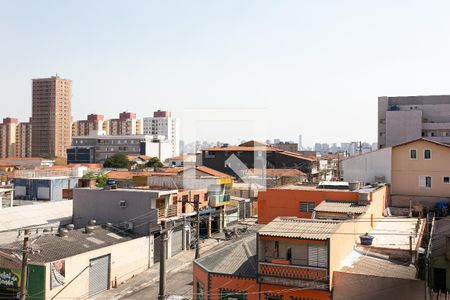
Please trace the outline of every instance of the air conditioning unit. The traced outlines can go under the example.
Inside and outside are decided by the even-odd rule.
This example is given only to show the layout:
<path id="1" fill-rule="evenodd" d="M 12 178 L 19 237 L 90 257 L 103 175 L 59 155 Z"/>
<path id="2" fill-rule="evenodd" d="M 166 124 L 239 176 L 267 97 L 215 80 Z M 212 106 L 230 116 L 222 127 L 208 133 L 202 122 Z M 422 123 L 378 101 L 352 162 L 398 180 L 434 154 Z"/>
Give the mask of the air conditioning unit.
<path id="1" fill-rule="evenodd" d="M 124 222 L 120 224 L 120 227 L 124 229 L 129 230 L 133 229 L 133 222 Z"/>

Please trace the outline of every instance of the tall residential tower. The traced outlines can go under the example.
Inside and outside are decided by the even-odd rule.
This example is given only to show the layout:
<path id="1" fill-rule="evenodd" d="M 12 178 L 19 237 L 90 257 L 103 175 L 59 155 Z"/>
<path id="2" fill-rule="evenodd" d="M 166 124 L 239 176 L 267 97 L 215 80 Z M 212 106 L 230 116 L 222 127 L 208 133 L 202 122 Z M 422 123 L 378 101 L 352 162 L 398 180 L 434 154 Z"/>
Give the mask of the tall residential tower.
<path id="1" fill-rule="evenodd" d="M 32 156 L 37 157 L 53 158 L 66 156 L 66 148 L 71 145 L 71 88 L 72 84 L 71 80 L 65 79 L 58 76 L 53 76 L 49 78 L 32 80 Z"/>
<path id="2" fill-rule="evenodd" d="M 143 131 L 144 135 L 164 136 L 171 142 L 172 146 L 172 156 L 178 156 L 180 151 L 179 130 L 179 120 L 172 117 L 171 112 L 158 110 L 154 112 L 153 117 L 144 118 L 143 127 Z"/>

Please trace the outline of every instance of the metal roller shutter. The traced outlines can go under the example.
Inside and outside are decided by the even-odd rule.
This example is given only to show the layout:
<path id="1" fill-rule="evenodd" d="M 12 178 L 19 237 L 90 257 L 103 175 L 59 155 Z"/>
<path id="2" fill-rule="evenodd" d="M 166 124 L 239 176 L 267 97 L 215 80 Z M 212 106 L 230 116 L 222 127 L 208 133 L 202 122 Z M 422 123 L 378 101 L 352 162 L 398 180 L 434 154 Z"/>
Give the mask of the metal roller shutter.
<path id="1" fill-rule="evenodd" d="M 96 258 L 90 260 L 89 279 L 89 298 L 95 295 L 108 289 L 109 287 L 109 275 L 110 255 L 100 257 Z"/>
<path id="2" fill-rule="evenodd" d="M 182 227 L 180 226 L 176 228 L 175 227 L 172 234 L 171 249 L 171 256 L 173 256 L 181 252 L 182 250 L 182 239 L 183 241 L 182 233 L 183 235 Z"/>

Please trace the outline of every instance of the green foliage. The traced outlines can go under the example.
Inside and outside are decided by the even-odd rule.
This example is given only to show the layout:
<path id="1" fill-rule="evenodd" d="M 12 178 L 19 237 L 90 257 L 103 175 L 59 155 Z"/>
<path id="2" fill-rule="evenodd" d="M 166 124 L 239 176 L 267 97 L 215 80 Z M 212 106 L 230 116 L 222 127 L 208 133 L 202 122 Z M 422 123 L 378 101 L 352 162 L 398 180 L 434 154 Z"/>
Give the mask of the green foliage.
<path id="1" fill-rule="evenodd" d="M 110 157 L 108 157 L 104 163 L 104 167 L 107 168 L 124 168 L 128 169 L 130 163 L 125 155 L 121 154 L 115 154 Z"/>
<path id="2" fill-rule="evenodd" d="M 154 157 L 152 158 L 146 163 L 146 167 L 163 167 L 163 165 L 159 159 L 160 158 Z"/>
<path id="3" fill-rule="evenodd" d="M 95 179 L 96 181 L 96 186 L 99 187 L 105 187 L 108 179 L 107 175 L 103 173 L 100 173 L 88 172 L 81 178 L 90 179 Z"/>

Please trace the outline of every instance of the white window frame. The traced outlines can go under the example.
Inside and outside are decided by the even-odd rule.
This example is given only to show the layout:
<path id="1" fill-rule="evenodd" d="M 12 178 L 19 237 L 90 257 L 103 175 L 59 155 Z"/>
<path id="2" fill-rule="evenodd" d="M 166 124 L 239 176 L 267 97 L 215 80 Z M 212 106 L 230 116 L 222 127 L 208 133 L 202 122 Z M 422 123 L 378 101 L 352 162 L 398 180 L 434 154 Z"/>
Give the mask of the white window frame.
<path id="1" fill-rule="evenodd" d="M 443 176 L 442 180 L 443 184 L 450 184 L 450 175 L 446 176 Z M 449 178 L 449 182 L 445 182 L 445 180 L 444 180 L 446 177 Z"/>
<path id="2" fill-rule="evenodd" d="M 417 160 L 418 158 L 418 152 L 416 148 L 410 148 L 409 151 L 409 159 L 412 160 Z M 411 151 L 413 151 L 413 149 L 416 153 L 416 158 L 412 158 L 411 155 Z"/>
<path id="3" fill-rule="evenodd" d="M 420 175 L 419 178 L 419 188 L 432 189 L 433 185 L 433 180 L 431 175 Z M 431 181 L 429 182 L 431 183 L 430 187 L 427 187 L 426 182 L 426 178 L 429 177 L 430 177 Z M 421 182 L 422 184 L 422 178 L 424 179 L 424 183 L 422 186 Z"/>
<path id="4" fill-rule="evenodd" d="M 423 152 L 423 159 L 426 160 L 431 160 L 432 158 L 432 150 L 431 149 L 424 149 Z M 430 151 L 430 158 L 426 158 L 425 156 L 425 152 L 428 150 Z"/>

